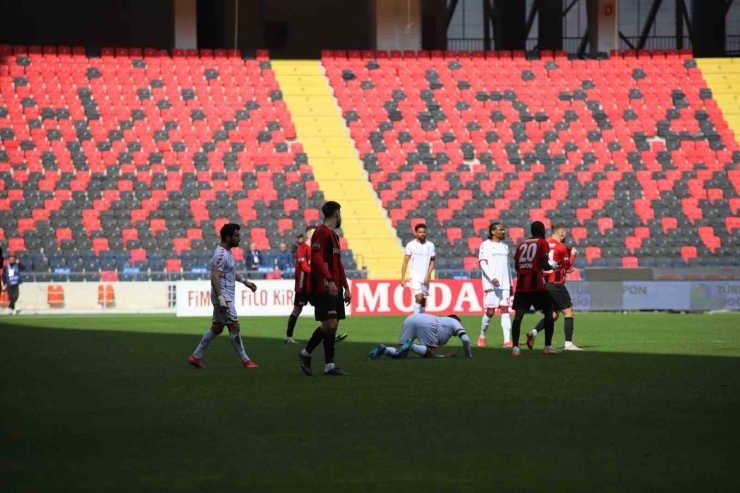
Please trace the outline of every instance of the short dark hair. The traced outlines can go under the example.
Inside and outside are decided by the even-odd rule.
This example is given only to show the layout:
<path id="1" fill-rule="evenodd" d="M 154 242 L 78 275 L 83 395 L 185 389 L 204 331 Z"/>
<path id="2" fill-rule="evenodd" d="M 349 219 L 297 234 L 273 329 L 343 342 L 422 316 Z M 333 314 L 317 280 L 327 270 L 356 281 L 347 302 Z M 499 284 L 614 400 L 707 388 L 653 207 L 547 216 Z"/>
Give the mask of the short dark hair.
<path id="1" fill-rule="evenodd" d="M 554 233 L 561 230 L 566 230 L 567 228 L 566 224 L 562 223 L 556 223 L 552 228 L 552 232 Z"/>
<path id="2" fill-rule="evenodd" d="M 322 207 L 322 211 L 324 218 L 332 217 L 337 211 L 341 209 L 341 205 L 334 201 L 329 201 L 324 203 Z"/>
<path id="3" fill-rule="evenodd" d="M 242 228 L 237 224 L 233 223 L 230 223 L 223 225 L 220 231 L 220 237 L 222 241 L 227 239 L 227 237 L 232 236 L 235 232 L 240 230 Z"/>
<path id="4" fill-rule="evenodd" d="M 531 224 L 531 233 L 533 237 L 538 238 L 544 239 L 546 235 L 546 229 L 544 223 L 540 221 L 536 221 Z"/>
<path id="5" fill-rule="evenodd" d="M 427 229 L 427 225 L 424 223 L 419 223 L 414 227 L 414 231 L 417 232 L 419 229 L 424 228 L 422 229 Z"/>
<path id="6" fill-rule="evenodd" d="M 449 315 L 447 315 L 447 318 L 451 318 L 457 320 L 459 322 L 461 322 L 461 320 L 457 315 L 453 314 Z"/>
<path id="7" fill-rule="evenodd" d="M 492 231 L 498 226 L 502 226 L 504 225 L 500 222 L 494 222 L 490 224 L 488 231 L 488 238 L 489 240 L 493 238 Z"/>

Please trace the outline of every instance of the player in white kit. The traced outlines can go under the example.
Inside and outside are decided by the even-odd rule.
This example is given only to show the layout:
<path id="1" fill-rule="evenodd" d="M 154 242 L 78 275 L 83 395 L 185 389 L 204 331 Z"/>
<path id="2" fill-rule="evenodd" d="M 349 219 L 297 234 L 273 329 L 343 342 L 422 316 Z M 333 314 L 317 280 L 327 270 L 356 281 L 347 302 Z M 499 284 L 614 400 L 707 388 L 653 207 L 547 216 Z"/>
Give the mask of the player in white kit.
<path id="1" fill-rule="evenodd" d="M 497 308 L 501 310 L 501 324 L 504 340 L 503 347 L 512 347 L 511 336 L 511 320 L 508 312 L 510 304 L 510 296 L 512 284 L 512 280 L 509 262 L 509 247 L 504 242 L 506 230 L 502 223 L 495 222 L 490 225 L 488 239 L 481 244 L 479 252 L 479 263 L 481 270 L 484 295 L 484 305 L 486 312 L 482 318 L 481 331 L 478 341 L 478 347 L 486 347 L 486 332 Z"/>
<path id="2" fill-rule="evenodd" d="M 381 344 L 368 354 L 367 359 L 376 359 L 383 355 L 393 358 L 406 358 L 409 350 L 425 358 L 438 358 L 453 357 L 457 354 L 454 349 L 443 355 L 437 353 L 437 347 L 446 345 L 452 337 L 460 337 L 466 357 L 472 357 L 471 343 L 459 319 L 456 315 L 440 317 L 422 313 L 408 316 L 403 324 L 397 348 L 389 347 Z M 413 344 L 417 338 L 421 344 Z"/>
<path id="3" fill-rule="evenodd" d="M 414 313 L 424 313 L 426 309 L 426 299 L 435 261 L 435 248 L 433 243 L 426 240 L 426 224 L 417 224 L 415 228 L 415 233 L 416 239 L 406 244 L 404 259 L 402 267 L 401 286 L 405 288 L 407 283 L 410 283 L 414 299 Z M 407 281 L 406 272 L 410 262 L 410 275 Z"/>
<path id="4" fill-rule="evenodd" d="M 239 245 L 240 237 L 240 225 L 231 223 L 223 226 L 220 231 L 221 241 L 214 253 L 211 263 L 211 299 L 213 306 L 212 324 L 210 329 L 205 333 L 195 351 L 188 359 L 188 363 L 198 369 L 204 368 L 202 361 L 203 353 L 216 337 L 222 333 L 225 326 L 229 328 L 229 338 L 233 347 L 241 359 L 244 368 L 258 368 L 258 365 L 251 361 L 245 352 L 240 334 L 240 327 L 235 306 L 235 282 L 243 283 L 252 292 L 256 291 L 256 285 L 235 272 L 235 262 L 231 249 Z"/>

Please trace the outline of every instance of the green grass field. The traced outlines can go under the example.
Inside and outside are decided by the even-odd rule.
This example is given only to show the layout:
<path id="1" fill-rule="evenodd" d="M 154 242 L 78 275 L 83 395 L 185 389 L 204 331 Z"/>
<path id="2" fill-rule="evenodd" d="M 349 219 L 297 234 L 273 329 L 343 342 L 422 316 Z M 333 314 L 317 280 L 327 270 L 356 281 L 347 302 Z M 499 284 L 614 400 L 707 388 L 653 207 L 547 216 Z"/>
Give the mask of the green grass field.
<path id="1" fill-rule="evenodd" d="M 504 348 L 474 349 L 474 359 L 428 360 L 365 360 L 366 353 L 378 343 L 396 341 L 402 317 L 349 319 L 340 327 L 350 338 L 337 346 L 337 364 L 353 374 L 347 378 L 303 377 L 297 364 L 297 346 L 283 347 L 284 318 L 241 319 L 248 353 L 262 367 L 244 371 L 226 336 L 220 336 L 205 354 L 206 371 L 197 371 L 185 363 L 208 324 L 207 320 L 154 316 L 33 316 L 0 318 L 2 421 L 0 453 L 0 492 L 269 492 L 492 491 L 533 492 L 738 491 L 734 463 L 740 442 L 736 421 L 740 407 L 740 315 L 578 314 L 575 340 L 587 351 L 550 356 L 528 351 L 516 360 Z M 316 323 L 301 318 L 295 335 L 304 342 Z M 472 339 L 477 339 L 480 318 L 463 319 Z M 489 341 L 499 341 L 498 317 L 489 330 Z M 313 357 L 316 369 L 324 364 L 321 347 Z M 562 345 L 562 322 L 557 322 L 556 344 Z M 533 326 L 537 319 L 530 315 L 524 325 Z"/>

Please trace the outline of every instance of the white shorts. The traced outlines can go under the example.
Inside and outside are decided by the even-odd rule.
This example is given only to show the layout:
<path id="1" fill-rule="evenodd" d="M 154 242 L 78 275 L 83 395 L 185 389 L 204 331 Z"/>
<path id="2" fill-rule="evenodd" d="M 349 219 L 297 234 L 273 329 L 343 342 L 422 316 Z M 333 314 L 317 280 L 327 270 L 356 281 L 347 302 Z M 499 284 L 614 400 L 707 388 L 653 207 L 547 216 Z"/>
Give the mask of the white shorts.
<path id="1" fill-rule="evenodd" d="M 489 308 L 498 308 L 502 306 L 507 307 L 511 306 L 510 293 L 510 289 L 497 289 L 495 288 L 492 290 L 484 293 L 484 307 L 488 309 Z"/>
<path id="2" fill-rule="evenodd" d="M 422 345 L 433 347 L 437 347 L 438 341 L 437 332 L 438 328 L 438 324 L 434 317 L 426 314 L 415 314 L 408 317 L 404 322 L 399 340 L 399 344 L 403 344 L 409 339 L 414 340 L 418 339 Z"/>
<path id="3" fill-rule="evenodd" d="M 233 303 L 227 303 L 228 307 L 228 311 L 222 313 L 220 306 L 214 306 L 212 318 L 212 323 L 224 325 L 229 325 L 235 322 L 238 322 L 238 319 L 236 309 Z"/>
<path id="4" fill-rule="evenodd" d="M 411 280 L 410 284 L 413 295 L 421 294 L 425 297 L 428 296 L 428 285 L 418 281 Z"/>

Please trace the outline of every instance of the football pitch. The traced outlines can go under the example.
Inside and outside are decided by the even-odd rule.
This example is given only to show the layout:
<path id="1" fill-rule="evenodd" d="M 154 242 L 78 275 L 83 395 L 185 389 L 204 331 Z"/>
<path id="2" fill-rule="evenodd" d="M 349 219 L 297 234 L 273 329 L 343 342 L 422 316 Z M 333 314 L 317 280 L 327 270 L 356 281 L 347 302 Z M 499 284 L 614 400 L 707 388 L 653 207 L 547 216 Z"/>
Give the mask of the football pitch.
<path id="1" fill-rule="evenodd" d="M 549 356 L 525 349 L 518 360 L 500 346 L 499 317 L 494 319 L 488 333 L 493 348 L 473 349 L 474 359 L 422 360 L 412 354 L 408 360 L 364 359 L 376 343 L 395 343 L 403 317 L 350 318 L 339 326 L 349 339 L 337 344 L 337 365 L 353 374 L 346 378 L 322 377 L 323 349 L 314 352 L 314 378 L 303 377 L 297 361 L 299 346 L 283 347 L 285 318 L 242 318 L 245 348 L 260 368 L 245 371 L 224 334 L 205 353 L 206 370 L 199 371 L 185 364 L 210 322 L 203 319 L 178 319 L 173 316 L 24 316 L 0 318 L 1 389 L 0 492 L 322 492 L 533 492 L 738 491 L 734 463 L 740 449 L 740 432 L 736 422 L 740 408 L 740 315 L 577 314 L 575 339 L 586 351 Z M 467 316 L 462 320 L 472 340 L 477 340 L 481 318 Z M 316 323 L 301 318 L 295 336 L 305 342 Z M 561 320 L 556 325 L 555 345 L 562 348 L 563 332 Z M 530 314 L 522 327 L 532 327 L 538 319 Z M 458 338 L 450 346 L 460 349 Z"/>

